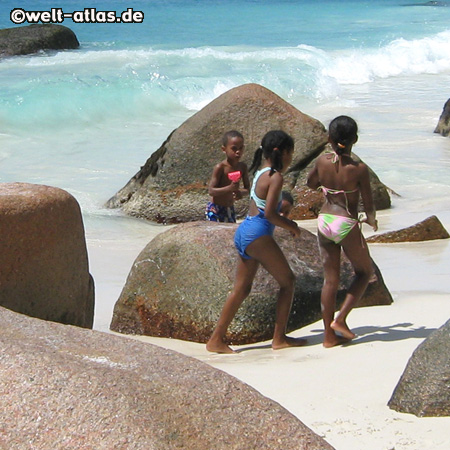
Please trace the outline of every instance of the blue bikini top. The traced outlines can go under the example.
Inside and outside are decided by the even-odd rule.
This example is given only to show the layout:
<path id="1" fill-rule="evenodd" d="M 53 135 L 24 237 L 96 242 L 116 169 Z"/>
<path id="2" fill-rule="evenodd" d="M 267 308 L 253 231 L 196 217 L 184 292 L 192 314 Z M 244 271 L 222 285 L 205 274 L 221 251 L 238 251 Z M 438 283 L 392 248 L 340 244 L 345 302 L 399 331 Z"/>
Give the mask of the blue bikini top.
<path id="1" fill-rule="evenodd" d="M 265 210 L 266 204 L 266 199 L 262 199 L 257 196 L 255 191 L 257 182 L 260 176 L 264 173 L 271 169 L 271 167 L 266 167 L 256 172 L 256 173 L 254 177 L 252 187 L 251 186 L 250 198 L 254 200 L 256 205 L 259 210 Z M 279 202 L 281 202 L 281 191 L 280 194 Z"/>

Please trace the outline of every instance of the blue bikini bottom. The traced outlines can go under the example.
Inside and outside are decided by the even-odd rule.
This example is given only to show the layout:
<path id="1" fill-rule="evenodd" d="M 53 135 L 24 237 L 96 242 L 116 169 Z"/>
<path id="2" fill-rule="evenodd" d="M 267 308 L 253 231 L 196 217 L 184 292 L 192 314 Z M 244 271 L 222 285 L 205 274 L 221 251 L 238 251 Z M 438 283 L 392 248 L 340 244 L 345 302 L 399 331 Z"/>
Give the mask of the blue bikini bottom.
<path id="1" fill-rule="evenodd" d="M 251 257 L 245 252 L 248 245 L 260 237 L 267 235 L 273 236 L 275 226 L 268 220 L 264 216 L 264 211 L 260 210 L 259 214 L 255 216 L 247 216 L 239 226 L 235 233 L 234 242 L 240 256 L 245 259 L 250 259 Z"/>

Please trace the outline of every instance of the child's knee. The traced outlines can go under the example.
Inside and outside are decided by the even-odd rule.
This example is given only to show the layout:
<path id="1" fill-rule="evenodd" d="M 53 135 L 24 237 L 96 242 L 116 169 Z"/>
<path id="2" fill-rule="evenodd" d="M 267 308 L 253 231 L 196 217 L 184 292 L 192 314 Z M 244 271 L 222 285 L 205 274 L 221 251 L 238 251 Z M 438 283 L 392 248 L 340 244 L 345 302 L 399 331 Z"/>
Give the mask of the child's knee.
<path id="1" fill-rule="evenodd" d="M 371 264 L 364 267 L 360 269 L 356 270 L 355 269 L 355 274 L 360 278 L 364 279 L 365 281 L 369 282 L 370 280 L 374 274 L 375 273 L 374 268 L 372 264 Z"/>
<path id="2" fill-rule="evenodd" d="M 339 277 L 333 276 L 326 276 L 324 279 L 323 287 L 334 290 L 338 291 L 340 281 Z"/>
<path id="3" fill-rule="evenodd" d="M 283 279 L 279 284 L 280 284 L 280 288 L 293 289 L 295 285 L 296 278 L 295 275 L 292 270 L 289 270 L 289 272 L 285 274 L 284 278 Z"/>
<path id="4" fill-rule="evenodd" d="M 241 292 L 243 297 L 245 298 L 249 296 L 251 292 L 252 287 L 252 283 L 248 284 L 247 284 L 243 286 L 242 285 Z"/>

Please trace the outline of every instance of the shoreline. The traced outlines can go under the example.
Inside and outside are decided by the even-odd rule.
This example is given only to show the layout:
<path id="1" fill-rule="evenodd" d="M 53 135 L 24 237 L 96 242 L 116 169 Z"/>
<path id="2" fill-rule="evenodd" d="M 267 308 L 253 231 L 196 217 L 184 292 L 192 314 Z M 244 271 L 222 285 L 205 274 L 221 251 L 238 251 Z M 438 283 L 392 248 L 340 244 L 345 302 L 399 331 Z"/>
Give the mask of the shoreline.
<path id="1" fill-rule="evenodd" d="M 431 332 L 444 324 L 450 316 L 450 293 L 446 269 L 450 264 L 450 240 L 440 240 L 414 243 L 370 244 L 371 255 L 381 270 L 385 283 L 393 297 L 394 303 L 388 306 L 374 306 L 354 309 L 349 316 L 349 326 L 359 335 L 352 343 L 330 349 L 322 348 L 323 327 L 321 321 L 309 325 L 289 334 L 294 337 L 307 337 L 309 344 L 305 347 L 272 351 L 270 341 L 236 347 L 238 353 L 231 355 L 208 354 L 204 344 L 165 338 L 142 336 L 122 336 L 143 341 L 193 357 L 229 374 L 250 385 L 266 396 L 279 403 L 338 450 L 447 450 L 450 439 L 450 417 L 436 418 L 419 418 L 410 414 L 398 413 L 388 408 L 387 404 L 414 350 Z M 143 232 L 130 241 L 126 234 L 121 241 L 88 240 L 93 272 L 98 271 L 96 287 L 98 294 L 94 329 L 108 332 L 113 308 L 135 258 L 151 239 L 168 228 L 143 224 Z M 298 222 L 300 227 L 315 233 L 316 220 Z M 121 263 L 109 271 L 109 263 L 118 252 L 121 256 Z M 442 223 L 448 230 L 448 222 Z"/>
<path id="2" fill-rule="evenodd" d="M 370 244 L 371 253 L 382 271 L 387 287 L 395 299 L 392 305 L 355 308 L 349 318 L 349 326 L 358 336 L 352 343 L 326 350 L 322 345 L 323 329 L 321 320 L 290 333 L 292 337 L 308 338 L 308 346 L 273 351 L 268 341 L 235 347 L 238 353 L 231 355 L 221 355 L 208 353 L 204 344 L 169 339 L 139 336 L 128 337 L 175 351 L 226 372 L 278 403 L 338 450 L 442 450 L 447 449 L 450 438 L 450 417 L 436 418 L 420 418 L 390 410 L 387 405 L 410 357 L 419 344 L 447 321 L 450 314 L 450 294 L 448 284 L 448 270 L 450 259 L 450 239 L 423 242 L 386 244 Z M 111 222 L 96 239 L 90 234 L 87 240 L 90 253 L 89 258 L 95 269 L 96 288 L 105 304 L 97 300 L 96 319 L 109 323 L 111 316 L 107 309 L 113 306 L 137 253 L 156 236 L 168 229 L 136 221 L 124 220 L 130 227 L 127 233 L 110 232 Z M 315 227 L 314 220 L 304 224 L 303 229 Z M 109 332 L 122 338 L 128 336 Z M 102 332 L 97 323 L 95 329 Z M 152 364 L 151 358 L 145 363 Z"/>
<path id="3" fill-rule="evenodd" d="M 131 338 L 176 351 L 204 362 L 235 377 L 258 390 L 262 394 L 278 402 L 301 421 L 338 450 L 447 450 L 450 439 L 450 417 L 432 418 L 421 418 L 389 409 L 387 404 L 414 350 L 431 332 L 443 325 L 450 314 L 450 302 L 447 294 L 434 293 L 427 298 L 422 294 L 403 294 L 398 296 L 392 305 L 357 308 L 352 311 L 348 319 L 352 329 L 358 335 L 352 343 L 326 350 L 322 345 L 323 323 L 316 322 L 293 332 L 290 337 L 308 337 L 308 346 L 274 351 L 270 348 L 270 341 L 233 347 L 238 353 L 231 355 L 210 354 L 206 350 L 204 344 L 144 336 L 126 336 Z"/>

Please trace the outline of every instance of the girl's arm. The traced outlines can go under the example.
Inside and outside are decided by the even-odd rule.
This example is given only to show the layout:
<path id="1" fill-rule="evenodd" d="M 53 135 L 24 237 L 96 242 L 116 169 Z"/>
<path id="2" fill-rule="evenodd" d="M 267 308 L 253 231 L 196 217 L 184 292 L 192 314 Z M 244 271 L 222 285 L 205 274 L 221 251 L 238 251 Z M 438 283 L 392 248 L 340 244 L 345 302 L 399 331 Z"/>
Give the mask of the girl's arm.
<path id="1" fill-rule="evenodd" d="M 378 225 L 376 218 L 376 210 L 374 205 L 373 200 L 372 192 L 370 182 L 370 176 L 368 168 L 364 163 L 360 163 L 360 175 L 359 184 L 361 196 L 363 202 L 366 219 L 361 220 L 367 223 L 373 227 L 374 231 L 377 231 Z"/>
<path id="2" fill-rule="evenodd" d="M 247 165 L 245 163 L 241 163 L 241 165 L 239 169 L 241 173 L 241 178 L 243 185 L 243 189 L 238 190 L 233 193 L 235 200 L 239 200 L 243 198 L 248 196 L 250 192 L 250 184 Z"/>
<path id="3" fill-rule="evenodd" d="M 281 174 L 276 171 L 270 178 L 270 180 L 266 200 L 265 217 L 273 224 L 289 231 L 295 236 L 301 235 L 297 223 L 285 217 L 280 215 L 277 211 L 280 195 L 283 185 L 283 178 Z"/>
<path id="4" fill-rule="evenodd" d="M 250 183 L 249 179 L 248 168 L 246 164 L 243 164 L 243 167 L 241 173 L 242 173 L 243 189 L 241 189 L 241 193 L 243 197 L 246 196 L 248 196 L 250 192 Z"/>
<path id="5" fill-rule="evenodd" d="M 317 161 L 314 167 L 310 172 L 308 175 L 306 185 L 310 188 L 316 190 L 320 185 L 319 175 L 317 165 Z"/>

